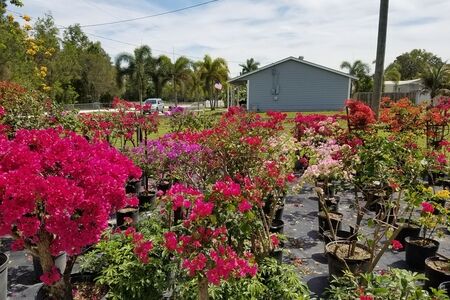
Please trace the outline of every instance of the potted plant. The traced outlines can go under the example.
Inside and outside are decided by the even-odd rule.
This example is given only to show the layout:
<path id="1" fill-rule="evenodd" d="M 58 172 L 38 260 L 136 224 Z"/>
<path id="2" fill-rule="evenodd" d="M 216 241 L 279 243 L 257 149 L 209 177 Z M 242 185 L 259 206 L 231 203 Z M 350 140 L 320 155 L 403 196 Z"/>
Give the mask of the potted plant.
<path id="1" fill-rule="evenodd" d="M 368 300 L 381 299 L 385 300 L 406 299 L 425 299 L 444 300 L 449 298 L 440 291 L 435 290 L 429 291 L 424 289 L 421 283 L 427 278 L 422 274 L 400 269 L 391 269 L 363 274 L 357 276 L 347 271 L 343 277 L 335 277 L 331 282 L 330 287 L 326 290 L 325 295 L 326 299 L 355 300 L 353 299 Z"/>
<path id="2" fill-rule="evenodd" d="M 441 283 L 448 281 L 450 281 L 450 259 L 444 256 L 440 255 L 429 257 L 425 260 L 425 270 L 424 272 L 428 279 L 428 280 L 425 284 L 427 288 L 433 287 L 434 288 L 438 288 Z"/>
<path id="3" fill-rule="evenodd" d="M 412 269 L 423 270 L 425 265 L 425 259 L 435 255 L 439 247 L 439 242 L 433 239 L 435 233 L 441 234 L 437 226 L 446 224 L 448 216 L 445 209 L 437 208 L 430 202 L 421 202 L 422 210 L 419 219 L 419 223 L 422 229 L 421 234 L 417 237 L 407 237 L 405 240 L 405 258 L 406 262 Z M 434 213 L 435 209 L 441 209 L 441 213 L 437 215 Z"/>
<path id="4" fill-rule="evenodd" d="M 0 235 L 9 234 L 15 239 L 14 249 L 24 248 L 34 256 L 39 257 L 43 272 L 39 279 L 44 282 L 47 295 L 58 299 L 72 299 L 70 275 L 77 257 L 86 246 L 97 242 L 102 232 L 107 226 L 110 213 L 127 205 L 136 205 L 137 199 L 127 197 L 124 188 L 126 180 L 131 177 L 138 178 L 142 172 L 133 165 L 131 161 L 115 149 L 102 142 L 89 143 L 86 139 L 74 133 L 53 129 L 43 130 L 19 130 L 13 139 L 0 138 L 1 175 L 0 186 Z M 59 271 L 55 265 L 54 257 L 63 252 L 68 253 L 67 265 L 63 271 Z"/>
<path id="5" fill-rule="evenodd" d="M 8 255 L 2 252 L 0 252 L 0 300 L 6 300 L 7 298 L 7 284 L 8 280 L 7 279 L 8 267 L 9 259 Z"/>

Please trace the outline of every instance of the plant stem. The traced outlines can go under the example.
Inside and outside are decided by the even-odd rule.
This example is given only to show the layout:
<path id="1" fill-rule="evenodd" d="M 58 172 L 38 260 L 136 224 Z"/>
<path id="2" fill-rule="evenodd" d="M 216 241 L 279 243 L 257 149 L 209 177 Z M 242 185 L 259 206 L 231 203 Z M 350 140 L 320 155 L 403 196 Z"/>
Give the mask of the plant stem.
<path id="1" fill-rule="evenodd" d="M 207 300 L 209 299 L 208 290 L 208 281 L 206 277 L 201 277 L 199 276 L 197 280 L 198 280 L 199 298 L 197 299 L 202 300 Z"/>

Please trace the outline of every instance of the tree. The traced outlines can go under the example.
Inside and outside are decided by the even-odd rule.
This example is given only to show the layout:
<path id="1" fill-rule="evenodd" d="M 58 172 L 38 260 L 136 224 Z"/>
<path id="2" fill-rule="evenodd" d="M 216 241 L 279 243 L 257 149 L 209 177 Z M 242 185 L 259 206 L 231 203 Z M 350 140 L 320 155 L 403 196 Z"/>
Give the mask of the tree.
<path id="1" fill-rule="evenodd" d="M 357 60 L 352 63 L 347 61 L 343 61 L 340 66 L 341 69 L 346 70 L 349 74 L 358 78 L 358 80 L 353 82 L 352 87 L 352 93 L 361 92 L 367 92 L 371 90 L 372 86 L 372 79 L 369 75 L 370 69 L 369 65 L 365 63 L 360 60 Z"/>
<path id="2" fill-rule="evenodd" d="M 229 70 L 225 59 L 221 58 L 217 58 L 213 60 L 209 55 L 205 55 L 204 59 L 200 63 L 200 68 L 199 72 L 204 85 L 205 92 L 209 99 L 211 105 L 211 109 L 214 110 L 215 106 L 214 95 L 215 97 L 214 88 L 215 83 L 225 83 L 228 78 L 228 74 Z"/>
<path id="3" fill-rule="evenodd" d="M 12 15 L 4 15 L 6 6 L 6 1 L 0 0 L 0 80 L 14 81 L 30 88 L 34 88 L 38 86 L 35 74 L 35 62 L 27 57 L 29 31 L 25 30 L 25 25 L 22 28 Z M 13 4 L 21 2 L 12 1 Z M 29 16 L 25 18 L 29 21 Z M 29 26 L 27 21 L 26 25 Z"/>
<path id="4" fill-rule="evenodd" d="M 187 57 L 181 56 L 172 64 L 171 69 L 173 84 L 175 105 L 179 104 L 178 103 L 177 92 L 177 86 L 183 86 L 187 83 L 191 73 L 190 68 L 190 66 L 191 62 L 186 58 Z"/>
<path id="5" fill-rule="evenodd" d="M 440 93 L 442 89 L 450 88 L 450 67 L 445 63 L 438 65 L 429 65 L 426 70 L 421 77 L 423 81 L 424 90 L 429 92 L 432 99 L 436 97 Z"/>
<path id="6" fill-rule="evenodd" d="M 399 56 L 387 67 L 386 72 L 392 68 L 396 68 L 399 72 L 402 80 L 408 80 L 420 78 L 420 75 L 426 72 L 429 65 L 438 67 L 443 63 L 442 59 L 434 54 L 423 49 L 413 49 L 412 51 L 404 53 Z"/>
<path id="7" fill-rule="evenodd" d="M 385 70 L 384 79 L 385 80 L 397 82 L 398 82 L 402 79 L 400 71 L 397 69 L 399 68 L 397 64 L 392 64 Z"/>
<path id="8" fill-rule="evenodd" d="M 201 96 L 204 95 L 204 91 L 201 76 L 201 74 L 200 70 L 201 66 L 200 62 L 196 62 L 192 64 L 192 69 L 189 80 L 189 84 L 188 87 L 191 98 L 198 102 L 198 105 L 200 105 L 199 101 Z"/>
<path id="9" fill-rule="evenodd" d="M 150 47 L 144 45 L 135 49 L 133 55 L 126 53 L 119 54 L 116 59 L 115 64 L 117 70 L 117 74 L 119 81 L 119 85 L 122 85 L 126 76 L 130 79 L 137 82 L 137 87 L 138 91 L 139 101 L 142 105 L 143 98 L 149 84 L 149 76 L 153 68 L 153 59 L 151 55 L 151 51 Z"/>
<path id="10" fill-rule="evenodd" d="M 152 59 L 150 71 L 150 76 L 153 83 L 154 91 L 156 97 L 160 98 L 162 94 L 163 89 L 166 83 L 171 79 L 172 69 L 172 63 L 169 57 L 165 55 L 160 56 Z"/>
<path id="11" fill-rule="evenodd" d="M 241 75 L 247 73 L 257 70 L 260 64 L 260 63 L 255 61 L 254 58 L 249 58 L 251 59 L 247 59 L 245 64 L 238 65 L 242 67 Z"/>

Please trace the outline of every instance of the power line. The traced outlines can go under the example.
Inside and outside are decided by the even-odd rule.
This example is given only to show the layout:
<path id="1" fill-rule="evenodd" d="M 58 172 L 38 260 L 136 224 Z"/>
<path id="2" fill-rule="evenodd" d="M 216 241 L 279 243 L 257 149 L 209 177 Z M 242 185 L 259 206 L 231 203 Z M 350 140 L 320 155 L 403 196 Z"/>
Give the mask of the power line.
<path id="1" fill-rule="evenodd" d="M 98 38 L 118 43 L 130 46 L 138 47 L 141 46 L 141 45 L 128 42 L 114 39 L 102 36 L 84 31 L 85 34 Z M 178 56 L 183 56 L 196 59 L 203 59 L 203 57 L 197 56 L 188 55 L 159 49 L 154 48 L 150 48 L 154 51 L 171 55 L 174 54 Z M 12 13 L 13 13 L 19 16 L 23 16 L 24 14 L 14 11 L 7 9 L 5 10 Z M 68 29 L 68 27 L 56 24 L 58 29 Z M 244 63 L 242 62 L 227 60 L 227 62 L 229 62 L 239 64 Z M 214 1 L 204 2 L 203 5 L 207 4 L 211 2 L 220 1 L 218 0 L 212 0 Z M 197 4 L 198 7 L 201 4 Z M 187 9 L 188 8 L 184 8 L 183 10 Z M 192 6 L 190 7 L 194 7 L 196 6 Z"/>
<path id="2" fill-rule="evenodd" d="M 212 0 L 208 1 L 189 6 L 184 7 L 177 9 L 163 12 L 151 15 L 144 16 L 135 18 L 127 19 L 116 21 L 102 23 L 88 24 L 84 25 L 80 25 L 80 27 L 90 27 L 101 26 L 110 25 L 128 22 L 145 19 L 156 17 L 160 16 L 174 13 L 206 5 L 215 2 L 220 1 L 218 0 Z"/>

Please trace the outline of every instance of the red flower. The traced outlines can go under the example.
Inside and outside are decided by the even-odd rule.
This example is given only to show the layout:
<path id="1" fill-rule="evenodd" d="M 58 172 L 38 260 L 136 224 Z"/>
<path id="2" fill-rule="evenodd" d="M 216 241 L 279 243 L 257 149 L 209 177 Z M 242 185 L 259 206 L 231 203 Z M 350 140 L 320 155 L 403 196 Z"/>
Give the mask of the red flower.
<path id="1" fill-rule="evenodd" d="M 422 205 L 422 212 L 427 213 L 433 213 L 434 211 L 434 207 L 431 203 L 427 202 L 422 202 L 421 207 Z"/>
<path id="2" fill-rule="evenodd" d="M 251 210 L 252 206 L 248 201 L 244 199 L 244 200 L 240 202 L 238 206 L 238 210 L 242 213 L 244 213 L 250 210 Z"/>
<path id="3" fill-rule="evenodd" d="M 178 243 L 177 238 L 175 233 L 171 232 L 168 232 L 164 234 L 165 240 L 165 245 L 166 247 L 169 251 L 173 251 L 177 249 Z"/>
<path id="4" fill-rule="evenodd" d="M 141 241 L 135 246 L 134 251 L 140 261 L 145 264 L 148 263 L 149 259 L 148 256 L 149 252 L 153 249 L 153 243 L 150 241 L 148 241 L 142 242 Z"/>
<path id="5" fill-rule="evenodd" d="M 53 266 L 51 270 L 52 271 L 47 272 L 40 276 L 40 280 L 46 285 L 50 286 L 54 284 L 56 282 L 60 280 L 61 276 L 59 270 L 55 267 L 57 266 Z"/>
<path id="6" fill-rule="evenodd" d="M 360 295 L 360 300 L 374 300 L 374 297 L 370 295 Z"/>
<path id="7" fill-rule="evenodd" d="M 261 138 L 259 136 L 255 136 L 253 137 L 247 137 L 243 139 L 244 142 L 251 146 L 259 146 L 262 142 Z"/>
<path id="8" fill-rule="evenodd" d="M 369 125 L 376 122 L 375 115 L 371 108 L 363 102 L 357 100 L 349 99 L 345 101 L 345 106 L 349 109 L 348 118 L 349 124 L 356 129 L 365 129 Z"/>
<path id="9" fill-rule="evenodd" d="M 400 250 L 403 249 L 403 245 L 397 240 L 392 240 L 391 243 L 392 249 L 396 250 Z"/>
<path id="10" fill-rule="evenodd" d="M 273 233 L 270 237 L 271 241 L 274 246 L 274 247 L 278 247 L 279 243 L 279 241 L 278 237 L 274 234 Z"/>

